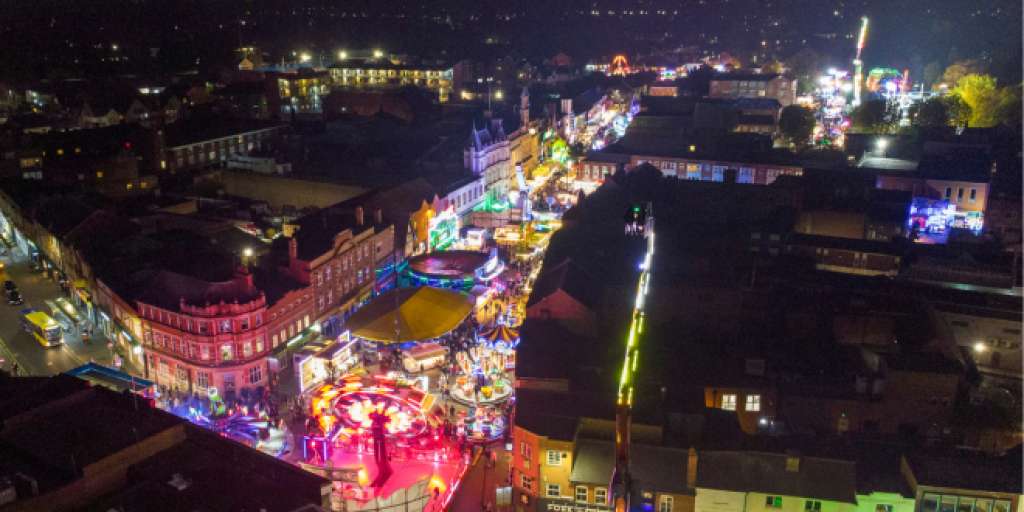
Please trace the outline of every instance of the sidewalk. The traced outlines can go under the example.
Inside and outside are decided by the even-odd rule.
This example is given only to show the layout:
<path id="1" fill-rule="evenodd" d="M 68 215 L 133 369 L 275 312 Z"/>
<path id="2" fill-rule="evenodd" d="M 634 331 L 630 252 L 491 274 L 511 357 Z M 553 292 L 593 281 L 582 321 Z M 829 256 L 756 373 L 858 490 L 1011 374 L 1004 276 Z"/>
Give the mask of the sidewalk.
<path id="1" fill-rule="evenodd" d="M 489 504 L 492 510 L 496 510 L 495 501 L 497 487 L 507 485 L 511 453 L 507 451 L 500 445 L 491 445 L 491 449 L 497 453 L 497 464 L 490 468 L 485 457 L 479 457 L 464 477 L 448 509 L 452 512 L 480 512 L 485 510 L 485 504 Z"/>

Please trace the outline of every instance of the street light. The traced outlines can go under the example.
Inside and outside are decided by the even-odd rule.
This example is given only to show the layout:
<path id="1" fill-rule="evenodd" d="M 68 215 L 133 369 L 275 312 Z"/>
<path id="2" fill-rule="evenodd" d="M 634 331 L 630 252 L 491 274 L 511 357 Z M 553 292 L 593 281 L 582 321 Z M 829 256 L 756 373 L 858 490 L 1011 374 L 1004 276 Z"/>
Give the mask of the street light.
<path id="1" fill-rule="evenodd" d="M 987 350 L 987 346 L 982 342 L 976 342 L 973 346 L 973 350 L 977 353 L 983 353 Z"/>
<path id="2" fill-rule="evenodd" d="M 341 60 L 346 60 L 348 57 L 348 55 L 346 51 L 343 50 L 338 52 L 338 59 Z"/>
<path id="3" fill-rule="evenodd" d="M 303 52 L 300 56 L 300 62 L 301 62 L 305 63 L 310 61 L 312 57 L 309 53 L 305 52 Z"/>
<path id="4" fill-rule="evenodd" d="M 379 49 L 375 49 L 373 52 L 373 56 L 375 59 L 379 59 L 383 57 L 383 51 Z"/>
<path id="5" fill-rule="evenodd" d="M 243 249 L 243 256 L 246 258 L 251 258 L 253 254 L 253 251 L 251 247 L 247 247 Z"/>
<path id="6" fill-rule="evenodd" d="M 882 156 L 884 156 L 886 150 L 888 145 L 888 140 L 884 138 L 881 138 L 876 141 L 876 149 L 878 153 Z"/>

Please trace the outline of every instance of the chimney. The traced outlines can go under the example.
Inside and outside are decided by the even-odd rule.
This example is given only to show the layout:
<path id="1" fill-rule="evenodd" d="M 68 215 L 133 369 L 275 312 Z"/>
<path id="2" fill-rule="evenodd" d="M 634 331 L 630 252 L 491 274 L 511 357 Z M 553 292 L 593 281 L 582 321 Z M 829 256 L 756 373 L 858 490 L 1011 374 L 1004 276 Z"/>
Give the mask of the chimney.
<path id="1" fill-rule="evenodd" d="M 376 208 L 374 212 L 374 219 L 376 224 L 379 225 L 383 224 L 382 208 Z"/>
<path id="2" fill-rule="evenodd" d="M 294 238 L 289 238 L 288 244 L 289 262 L 292 262 L 298 259 L 297 256 L 297 240 Z"/>
<path id="3" fill-rule="evenodd" d="M 357 225 L 362 226 L 364 223 L 364 210 L 362 206 L 357 206 L 355 209 L 355 218 Z"/>
<path id="4" fill-rule="evenodd" d="M 686 470 L 686 484 L 688 489 L 695 489 L 697 473 L 698 456 L 694 447 L 690 447 L 688 451 L 688 460 Z"/>

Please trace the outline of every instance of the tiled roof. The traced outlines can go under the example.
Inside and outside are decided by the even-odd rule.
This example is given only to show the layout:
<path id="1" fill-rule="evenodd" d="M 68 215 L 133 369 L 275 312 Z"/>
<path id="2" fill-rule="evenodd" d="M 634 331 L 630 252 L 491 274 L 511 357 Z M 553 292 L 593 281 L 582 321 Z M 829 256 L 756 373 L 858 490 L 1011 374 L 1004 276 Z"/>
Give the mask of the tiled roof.
<path id="1" fill-rule="evenodd" d="M 696 487 L 701 488 L 789 496 L 856 504 L 856 474 L 854 462 L 811 457 L 796 457 L 799 461 L 797 469 L 789 467 L 787 455 L 774 453 L 709 451 L 699 454 Z"/>

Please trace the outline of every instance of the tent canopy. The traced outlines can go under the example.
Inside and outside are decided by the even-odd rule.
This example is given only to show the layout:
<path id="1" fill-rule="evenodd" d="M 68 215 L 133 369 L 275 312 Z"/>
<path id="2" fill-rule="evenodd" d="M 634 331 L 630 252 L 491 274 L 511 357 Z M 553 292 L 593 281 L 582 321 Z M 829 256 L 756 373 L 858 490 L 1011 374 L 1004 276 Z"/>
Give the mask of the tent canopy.
<path id="1" fill-rule="evenodd" d="M 495 327 L 482 333 L 481 332 L 481 337 L 487 341 L 493 343 L 498 342 L 502 342 L 507 344 L 511 344 L 519 339 L 519 335 L 518 331 L 503 324 L 500 324 Z"/>
<path id="2" fill-rule="evenodd" d="M 373 341 L 387 343 L 400 343 L 425 340 L 438 337 L 451 331 L 463 321 L 473 309 L 474 300 L 466 294 L 449 290 L 424 286 L 416 288 L 405 288 L 392 290 L 378 297 L 361 308 L 348 319 L 346 324 L 354 336 Z"/>

